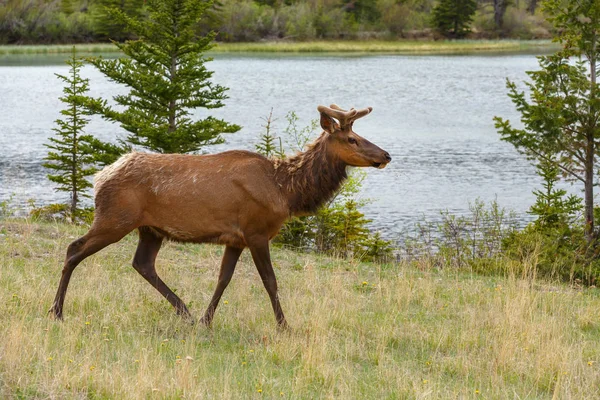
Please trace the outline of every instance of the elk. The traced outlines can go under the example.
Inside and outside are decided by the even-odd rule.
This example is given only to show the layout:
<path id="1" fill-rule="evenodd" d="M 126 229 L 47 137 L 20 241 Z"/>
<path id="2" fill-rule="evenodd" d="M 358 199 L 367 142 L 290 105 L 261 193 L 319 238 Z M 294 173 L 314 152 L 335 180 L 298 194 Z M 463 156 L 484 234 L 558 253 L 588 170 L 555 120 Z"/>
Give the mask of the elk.
<path id="1" fill-rule="evenodd" d="M 320 124 L 324 131 L 306 150 L 286 159 L 269 159 L 253 152 L 236 150 L 210 155 L 196 155 L 129 153 L 98 173 L 95 179 L 95 216 L 89 232 L 69 245 L 56 296 L 50 312 L 57 319 L 62 321 L 64 300 L 71 275 L 81 261 L 137 229 L 139 241 L 133 260 L 133 268 L 172 304 L 178 314 L 191 319 L 191 315 L 183 301 L 166 285 L 156 272 L 155 260 L 164 239 L 182 242 L 225 244 L 216 290 L 200 322 L 210 325 L 220 299 L 231 279 L 242 250 L 248 248 L 270 299 L 278 326 L 284 329 L 288 326 L 279 301 L 277 283 L 270 258 L 269 243 L 288 217 L 311 214 L 332 197 L 346 178 L 346 166 L 384 168 L 391 160 L 390 154 L 352 131 L 354 121 L 372 112 L 372 108 L 344 110 L 335 105 L 318 107 Z"/>

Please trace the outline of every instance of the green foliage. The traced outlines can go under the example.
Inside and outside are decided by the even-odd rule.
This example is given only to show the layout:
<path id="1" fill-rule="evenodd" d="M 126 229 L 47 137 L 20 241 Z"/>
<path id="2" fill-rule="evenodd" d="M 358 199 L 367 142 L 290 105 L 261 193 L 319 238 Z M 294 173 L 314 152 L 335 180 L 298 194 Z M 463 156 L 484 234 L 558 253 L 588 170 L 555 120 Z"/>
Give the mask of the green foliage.
<path id="1" fill-rule="evenodd" d="M 581 183 L 584 189 L 585 220 L 588 241 L 591 245 L 598 233 L 594 231 L 593 203 L 594 199 L 593 189 L 597 182 L 595 175 L 597 151 L 600 144 L 600 99 L 598 95 L 597 70 L 599 53 L 597 43 L 600 39 L 600 3 L 594 0 L 574 1 L 564 1 L 550 0 L 545 3 L 544 8 L 551 15 L 549 19 L 560 32 L 557 38 L 563 45 L 563 49 L 555 54 L 539 58 L 540 70 L 527 72 L 531 80 L 526 84 L 530 93 L 521 92 L 513 82 L 507 81 L 509 96 L 521 114 L 522 129 L 513 127 L 509 121 L 495 116 L 496 126 L 503 140 L 512 144 L 521 152 L 534 160 L 552 163 L 562 171 L 563 177 Z"/>
<path id="2" fill-rule="evenodd" d="M 197 28 L 198 32 L 206 33 L 212 30 L 218 32 L 220 41 L 255 41 L 274 39 L 311 40 L 318 39 L 342 39 L 395 37 L 432 38 L 430 28 L 435 27 L 430 16 L 436 0 L 218 0 L 202 17 Z M 117 8 L 134 19 L 148 19 L 146 0 L 2 0 L 0 10 L 0 42 L 11 43 L 64 43 L 135 39 L 136 35 L 119 19 L 115 19 L 109 9 Z M 477 34 L 483 37 L 498 36 L 497 18 L 507 19 L 502 24 L 502 34 L 520 38 L 548 37 L 548 30 L 541 18 L 530 15 L 530 2 L 517 2 L 477 0 L 481 11 L 477 25 Z"/>
<path id="3" fill-rule="evenodd" d="M 463 37 L 471 31 L 469 26 L 473 19 L 474 14 L 477 9 L 477 2 L 474 0 L 440 0 L 433 10 L 433 23 L 437 30 L 444 35 L 450 37 Z"/>
<path id="4" fill-rule="evenodd" d="M 354 17 L 356 21 L 367 21 L 372 22 L 376 21 L 380 18 L 380 14 L 375 1 L 371 0 L 342 0 L 343 7 L 346 12 L 350 14 Z"/>
<path id="5" fill-rule="evenodd" d="M 285 152 L 283 148 L 281 138 L 276 137 L 271 133 L 273 121 L 272 108 L 268 117 L 264 118 L 265 122 L 264 129 L 265 127 L 265 132 L 260 136 L 259 141 L 255 146 L 257 152 L 269 158 L 275 157 L 278 158 L 285 158 Z"/>
<path id="6" fill-rule="evenodd" d="M 565 190 L 556 188 L 559 178 L 559 169 L 551 158 L 549 161 L 541 160 L 537 166 L 537 172 L 543 179 L 543 190 L 533 190 L 536 197 L 536 203 L 531 206 L 530 213 L 538 218 L 521 231 L 513 233 L 504 243 L 504 247 L 508 256 L 516 260 L 522 265 L 528 264 L 534 266 L 530 270 L 517 271 L 522 275 L 532 278 L 541 277 L 572 282 L 581 282 L 587 284 L 594 284 L 600 277 L 600 262 L 594 259 L 594 255 L 589 253 L 580 214 L 582 207 L 580 198 L 573 195 L 568 195 Z"/>
<path id="7" fill-rule="evenodd" d="M 34 220 L 41 221 L 71 221 L 70 209 L 68 204 L 55 203 L 40 207 L 36 207 L 34 203 L 30 203 L 31 209 L 29 214 Z M 86 207 L 78 210 L 77 221 L 86 224 L 91 224 L 93 220 L 94 210 L 92 207 Z"/>
<path id="8" fill-rule="evenodd" d="M 217 17 L 219 19 L 218 28 L 220 40 L 229 41 L 257 41 L 264 37 L 283 37 L 285 23 L 279 20 L 282 18 L 276 18 L 277 11 L 272 7 L 265 5 L 261 5 L 251 0 L 222 0 L 218 8 Z"/>
<path id="9" fill-rule="evenodd" d="M 495 200 L 487 205 L 477 198 L 474 203 L 469 204 L 469 213 L 465 215 L 455 215 L 445 211 L 441 213 L 441 220 L 437 222 L 426 221 L 417 225 L 415 231 L 404 238 L 403 248 L 406 258 L 413 261 L 423 257 L 432 259 L 436 265 L 453 267 L 457 268 L 468 267 L 483 272 L 488 272 L 490 262 L 501 256 L 503 242 L 517 230 L 518 226 L 515 214 L 499 206 Z"/>
<path id="10" fill-rule="evenodd" d="M 13 203 L 14 195 L 11 194 L 8 199 L 1 201 L 0 202 L 0 218 L 8 218 L 13 217 L 16 211 L 13 205 Z"/>
<path id="11" fill-rule="evenodd" d="M 60 42 L 67 43 L 73 41 L 86 41 L 91 37 L 89 20 L 83 13 L 77 12 L 69 13 L 61 12 L 60 2 L 54 1 L 31 0 L 27 1 L 17 0 L 5 0 L 0 3 L 0 44 L 11 43 L 47 43 Z"/>
<path id="12" fill-rule="evenodd" d="M 72 57 L 66 62 L 70 66 L 69 75 L 55 75 L 65 84 L 63 95 L 60 100 L 68 106 L 60 112 L 65 118 L 56 120 L 57 128 L 53 129 L 56 135 L 48 139 L 51 143 L 46 145 L 50 150 L 46 158 L 47 162 L 42 165 L 54 172 L 48 175 L 49 180 L 57 184 L 56 191 L 68 192 L 70 196 L 70 205 L 66 212 L 71 221 L 76 221 L 82 213 L 79 199 L 92 197 L 85 190 L 93 186 L 87 178 L 97 171 L 95 158 L 92 145 L 93 137 L 84 133 L 84 129 L 89 121 L 87 117 L 90 113 L 80 106 L 89 90 L 89 79 L 85 79 L 80 76 L 80 70 L 83 65 L 82 61 L 77 58 L 74 47 Z"/>
<path id="13" fill-rule="evenodd" d="M 319 209 L 315 215 L 299 217 L 294 217 L 285 223 L 274 242 L 281 245 L 297 248 L 313 249 L 319 252 L 345 257 L 354 257 L 366 261 L 376 261 L 389 260 L 392 256 L 393 248 L 391 242 L 382 239 L 379 233 L 372 234 L 367 225 L 371 222 L 359 209 L 368 201 L 356 199 L 367 173 L 355 168 L 334 199 Z M 290 151 L 301 151 L 310 140 L 318 125 L 318 120 L 313 120 L 310 125 L 302 128 L 298 127 L 299 118 L 294 112 L 290 112 L 286 115 L 287 125 L 283 132 L 287 138 L 286 143 Z M 285 151 L 283 147 L 281 138 L 273 134 L 273 120 L 272 111 L 266 119 L 265 132 L 260 136 L 259 143 L 255 146 L 258 152 L 268 157 L 285 158 Z"/>
<path id="14" fill-rule="evenodd" d="M 531 224 L 522 231 L 515 231 L 504 243 L 505 252 L 508 257 L 517 261 L 517 274 L 531 279 L 540 278 L 565 281 L 578 284 L 595 285 L 600 281 L 600 261 L 597 256 L 590 258 L 584 229 L 582 224 L 572 225 L 558 225 L 541 228 L 535 224 Z"/>
<path id="15" fill-rule="evenodd" d="M 116 7 L 109 10 L 115 20 L 123 23 L 131 33 L 140 39 L 116 44 L 126 57 L 113 60 L 95 58 L 90 61 L 96 68 L 111 80 L 130 88 L 129 94 L 114 96 L 115 103 L 123 107 L 123 111 L 109 106 L 105 100 L 91 105 L 91 110 L 100 114 L 107 120 L 119 123 L 129 134 L 122 146 L 137 146 L 161 153 L 184 153 L 195 152 L 207 145 L 222 143 L 221 134 L 236 132 L 241 128 L 210 116 L 200 120 L 192 120 L 192 111 L 201 108 L 209 110 L 222 107 L 226 88 L 211 82 L 212 72 L 207 70 L 204 64 L 212 59 L 204 57 L 204 53 L 212 47 L 213 34 L 202 36 L 197 33 L 198 23 L 212 3 L 200 0 L 147 0 L 148 19 L 135 19 Z"/>
<path id="16" fill-rule="evenodd" d="M 576 222 L 576 215 L 582 208 L 581 199 L 574 195 L 567 196 L 566 190 L 555 188 L 558 182 L 560 169 L 552 162 L 543 160 L 536 166 L 538 175 L 543 178 L 543 190 L 534 190 L 533 192 L 536 196 L 536 203 L 531 206 L 529 213 L 537 217 L 534 222 L 535 228 L 542 231 L 548 229 L 558 228 L 562 226 L 569 226 Z"/>
<path id="17" fill-rule="evenodd" d="M 90 12 L 96 36 L 101 40 L 109 40 L 122 41 L 128 39 L 133 39 L 132 35 L 128 31 L 127 26 L 122 19 L 118 19 L 114 18 L 112 10 L 117 9 L 131 18 L 140 19 L 144 14 L 144 10 L 145 0 L 96 0 L 93 4 Z"/>

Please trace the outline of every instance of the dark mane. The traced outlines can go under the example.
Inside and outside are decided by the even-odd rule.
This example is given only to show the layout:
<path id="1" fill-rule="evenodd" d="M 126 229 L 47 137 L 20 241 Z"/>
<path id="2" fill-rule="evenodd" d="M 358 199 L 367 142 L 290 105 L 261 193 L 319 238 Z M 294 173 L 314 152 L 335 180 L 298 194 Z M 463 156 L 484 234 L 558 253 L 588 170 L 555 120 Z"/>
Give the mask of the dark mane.
<path id="1" fill-rule="evenodd" d="M 285 159 L 275 161 L 276 175 L 276 180 L 282 188 L 288 199 L 291 215 L 306 214 L 312 214 L 322 205 L 334 196 L 347 176 L 345 163 L 327 150 L 327 133 L 322 133 L 320 137 L 311 144 L 306 151 Z"/>

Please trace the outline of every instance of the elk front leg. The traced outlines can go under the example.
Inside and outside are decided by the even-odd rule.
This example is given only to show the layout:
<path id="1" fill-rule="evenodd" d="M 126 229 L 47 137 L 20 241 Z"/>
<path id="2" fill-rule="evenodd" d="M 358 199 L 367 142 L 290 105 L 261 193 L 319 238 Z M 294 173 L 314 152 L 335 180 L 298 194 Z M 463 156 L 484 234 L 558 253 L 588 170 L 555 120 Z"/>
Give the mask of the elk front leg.
<path id="1" fill-rule="evenodd" d="M 226 246 L 222 261 L 217 285 L 210 303 L 201 321 L 203 323 L 208 326 L 211 324 L 217 306 L 224 291 L 228 285 L 232 277 L 238 260 L 243 250 L 243 249 L 227 246 Z"/>
<path id="2" fill-rule="evenodd" d="M 270 298 L 275 315 L 276 320 L 279 328 L 285 329 L 289 328 L 282 310 L 278 295 L 278 290 L 277 283 L 271 261 L 268 240 L 266 242 L 250 247 L 251 254 L 255 264 Z"/>
<path id="3" fill-rule="evenodd" d="M 133 266 L 140 275 L 167 299 L 176 310 L 177 314 L 181 315 L 190 320 L 194 321 L 184 302 L 166 285 L 158 275 L 155 268 L 155 261 L 163 240 L 162 238 L 155 235 L 151 230 L 146 227 L 139 227 L 139 240 L 138 247 L 135 254 L 133 262 Z"/>

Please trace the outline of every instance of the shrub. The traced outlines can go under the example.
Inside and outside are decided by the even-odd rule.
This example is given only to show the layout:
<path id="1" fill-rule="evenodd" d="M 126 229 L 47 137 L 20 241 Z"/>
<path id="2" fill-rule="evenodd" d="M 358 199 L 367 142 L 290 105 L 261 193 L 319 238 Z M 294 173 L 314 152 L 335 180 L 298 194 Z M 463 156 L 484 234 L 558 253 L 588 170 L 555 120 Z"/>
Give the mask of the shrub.
<path id="1" fill-rule="evenodd" d="M 276 27 L 275 10 L 271 7 L 259 5 L 250 0 L 237 1 L 231 0 L 221 1 L 221 6 L 219 9 L 219 17 L 221 21 L 219 32 L 219 39 L 226 41 L 257 41 L 264 37 L 277 36 L 278 34 Z"/>
<path id="2" fill-rule="evenodd" d="M 445 211 L 441 213 L 441 220 L 437 222 L 426 221 L 417 225 L 415 231 L 404 238 L 402 249 L 405 257 L 413 261 L 421 257 L 425 257 L 433 260 L 435 265 L 442 267 L 446 266 L 459 268 L 464 267 L 483 271 L 482 265 L 487 265 L 489 261 L 501 256 L 504 241 L 517 229 L 517 222 L 515 213 L 500 207 L 497 202 L 493 201 L 487 205 L 482 201 L 478 199 L 473 203 L 469 204 L 469 213 L 465 215 L 455 215 Z"/>
<path id="3" fill-rule="evenodd" d="M 574 195 L 568 195 L 566 190 L 555 187 L 559 180 L 560 169 L 555 165 L 552 158 L 538 162 L 537 172 L 543 179 L 542 189 L 533 192 L 536 196 L 536 202 L 531 207 L 529 212 L 537 218 L 522 231 L 513 233 L 504 241 L 504 247 L 508 256 L 523 265 L 523 260 L 530 260 L 529 264 L 533 265 L 531 271 L 516 271 L 522 275 L 530 275 L 565 281 L 580 282 L 587 284 L 595 284 L 600 277 L 600 261 L 592 248 L 590 248 L 585 238 L 584 225 L 581 214 L 582 204 L 581 198 Z M 595 220 L 600 219 L 600 211 L 595 208 Z"/>
<path id="4" fill-rule="evenodd" d="M 291 38 L 298 40 L 303 40 L 314 39 L 317 35 L 317 31 L 315 27 L 315 21 L 314 14 L 309 5 L 305 3 L 300 2 L 290 5 L 284 9 L 286 16 L 287 14 L 285 29 L 285 36 Z"/>
<path id="5" fill-rule="evenodd" d="M 403 3 L 399 4 L 394 0 L 378 0 L 377 6 L 381 15 L 381 23 L 390 33 L 396 36 L 400 36 L 406 30 L 411 28 L 411 19 L 414 15 L 408 5 Z"/>

